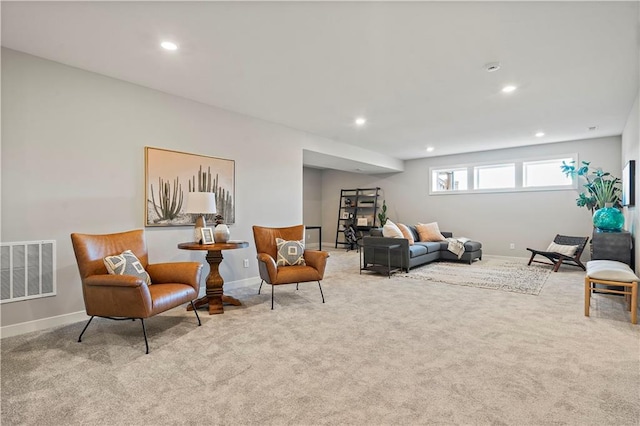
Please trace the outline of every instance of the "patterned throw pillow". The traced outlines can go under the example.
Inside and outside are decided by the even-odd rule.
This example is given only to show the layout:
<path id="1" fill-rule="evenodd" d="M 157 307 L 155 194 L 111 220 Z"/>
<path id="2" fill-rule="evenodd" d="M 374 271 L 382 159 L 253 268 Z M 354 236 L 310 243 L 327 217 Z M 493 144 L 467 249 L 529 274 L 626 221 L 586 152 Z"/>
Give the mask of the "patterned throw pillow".
<path id="1" fill-rule="evenodd" d="M 303 256 L 304 252 L 304 240 L 296 241 L 288 241 L 280 238 L 276 238 L 276 243 L 278 252 L 277 255 L 277 266 L 286 266 L 305 265 L 305 261 Z"/>
<path id="2" fill-rule="evenodd" d="M 406 225 L 398 223 L 400 224 L 396 224 L 402 233 L 404 238 L 408 239 L 409 243 L 409 245 L 413 245 L 414 243 L 414 239 L 413 234 L 409 228 Z"/>
<path id="3" fill-rule="evenodd" d="M 131 250 L 127 250 L 118 255 L 108 256 L 103 259 L 105 265 L 109 273 L 115 275 L 132 275 L 141 278 L 149 285 L 152 283 L 149 275 L 141 264 L 139 260 Z"/>
<path id="4" fill-rule="evenodd" d="M 420 239 L 420 241 L 431 242 L 444 241 L 445 237 L 441 234 L 437 222 L 431 222 L 433 223 L 426 224 L 418 223 L 416 226 Z"/>

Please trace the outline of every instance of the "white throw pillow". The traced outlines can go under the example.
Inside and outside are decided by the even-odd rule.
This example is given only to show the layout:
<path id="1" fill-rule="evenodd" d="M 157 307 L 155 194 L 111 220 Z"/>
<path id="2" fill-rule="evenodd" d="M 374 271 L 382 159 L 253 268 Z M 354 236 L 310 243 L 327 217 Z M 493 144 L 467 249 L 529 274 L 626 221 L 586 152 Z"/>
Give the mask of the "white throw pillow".
<path id="1" fill-rule="evenodd" d="M 573 257 L 578 249 L 578 245 L 562 245 L 552 242 L 549 246 L 546 251 L 561 254 L 569 257 Z"/>
<path id="2" fill-rule="evenodd" d="M 390 220 L 388 218 L 382 230 L 383 236 L 383 237 L 396 238 L 404 238 L 404 236 L 402 232 L 398 226 Z"/>

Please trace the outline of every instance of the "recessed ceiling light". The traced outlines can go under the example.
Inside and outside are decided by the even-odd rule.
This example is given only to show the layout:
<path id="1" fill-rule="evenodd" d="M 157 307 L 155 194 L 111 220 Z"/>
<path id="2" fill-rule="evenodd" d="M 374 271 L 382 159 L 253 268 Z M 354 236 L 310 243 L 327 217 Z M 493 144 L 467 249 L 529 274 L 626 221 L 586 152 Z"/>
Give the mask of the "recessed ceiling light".
<path id="1" fill-rule="evenodd" d="M 543 132 L 539 132 L 535 133 L 535 136 L 540 138 L 541 137 L 545 136 L 545 133 Z"/>
<path id="2" fill-rule="evenodd" d="M 433 152 L 435 148 L 431 146 L 430 146 L 426 148 L 426 151 L 429 152 Z"/>
<path id="3" fill-rule="evenodd" d="M 359 117 L 354 120 L 356 121 L 354 121 L 357 126 L 363 126 L 366 122 L 367 121 L 366 118 L 362 117 Z"/>
<path id="4" fill-rule="evenodd" d="M 509 85 L 502 88 L 502 90 L 503 93 L 510 93 L 516 90 L 517 88 L 518 87 L 511 85 Z"/>
<path id="5" fill-rule="evenodd" d="M 178 48 L 177 44 L 174 43 L 169 41 L 164 41 L 161 43 L 161 47 L 167 50 L 171 50 L 172 51 L 179 49 Z"/>

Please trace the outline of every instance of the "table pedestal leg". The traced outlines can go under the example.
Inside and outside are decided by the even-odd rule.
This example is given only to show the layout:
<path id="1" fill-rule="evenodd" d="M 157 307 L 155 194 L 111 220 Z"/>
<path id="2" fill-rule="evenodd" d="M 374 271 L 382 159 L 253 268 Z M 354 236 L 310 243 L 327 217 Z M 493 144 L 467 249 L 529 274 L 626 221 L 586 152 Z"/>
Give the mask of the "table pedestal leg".
<path id="1" fill-rule="evenodd" d="M 208 305 L 209 314 L 224 314 L 223 303 L 231 304 L 236 306 L 240 306 L 241 302 L 235 298 L 223 294 L 223 289 L 224 281 L 219 272 L 219 266 L 223 259 L 222 251 L 207 251 L 206 259 L 210 267 L 210 272 L 206 279 L 206 295 L 194 301 L 195 308 Z M 190 304 L 187 309 L 192 310 Z"/>

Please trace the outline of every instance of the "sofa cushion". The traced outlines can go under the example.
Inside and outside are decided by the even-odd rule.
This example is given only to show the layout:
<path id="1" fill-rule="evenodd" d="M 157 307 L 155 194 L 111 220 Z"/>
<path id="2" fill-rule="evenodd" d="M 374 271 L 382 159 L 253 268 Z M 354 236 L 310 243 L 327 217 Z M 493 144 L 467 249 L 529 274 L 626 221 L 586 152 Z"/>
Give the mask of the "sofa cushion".
<path id="1" fill-rule="evenodd" d="M 427 253 L 431 253 L 440 251 L 442 246 L 441 247 L 442 242 L 424 242 L 420 241 L 422 242 L 416 242 L 415 245 L 419 245 L 424 247 L 427 249 Z M 445 246 L 445 251 L 446 249 L 446 244 Z"/>
<path id="2" fill-rule="evenodd" d="M 427 224 L 417 223 L 416 228 L 419 234 L 420 241 L 430 242 L 441 241 L 445 239 L 445 238 L 440 232 L 437 222 L 432 222 Z"/>
<path id="3" fill-rule="evenodd" d="M 427 248 L 425 245 L 419 244 L 415 244 L 411 246 L 409 246 L 409 254 L 410 258 L 419 257 L 417 256 L 426 255 L 428 252 Z"/>

